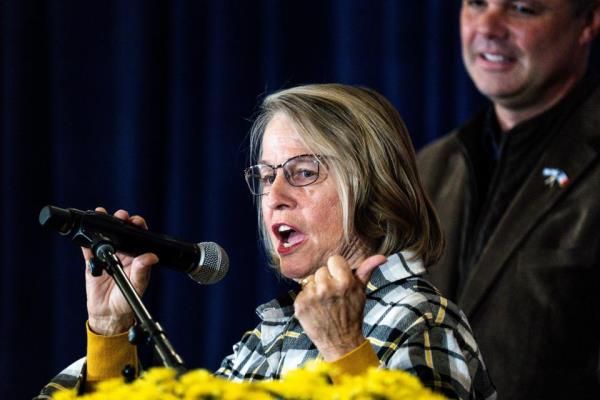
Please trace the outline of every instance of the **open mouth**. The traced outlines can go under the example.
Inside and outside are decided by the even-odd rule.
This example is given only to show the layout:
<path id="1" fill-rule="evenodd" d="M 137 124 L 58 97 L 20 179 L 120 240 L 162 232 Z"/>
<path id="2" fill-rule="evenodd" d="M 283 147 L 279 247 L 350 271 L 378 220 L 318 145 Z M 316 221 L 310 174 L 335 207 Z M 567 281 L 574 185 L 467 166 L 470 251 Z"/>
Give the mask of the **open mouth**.
<path id="1" fill-rule="evenodd" d="M 295 228 L 286 224 L 278 224 L 273 227 L 273 231 L 279 240 L 280 244 L 279 249 L 283 249 L 286 250 L 298 245 L 304 241 L 306 236 L 301 232 Z"/>

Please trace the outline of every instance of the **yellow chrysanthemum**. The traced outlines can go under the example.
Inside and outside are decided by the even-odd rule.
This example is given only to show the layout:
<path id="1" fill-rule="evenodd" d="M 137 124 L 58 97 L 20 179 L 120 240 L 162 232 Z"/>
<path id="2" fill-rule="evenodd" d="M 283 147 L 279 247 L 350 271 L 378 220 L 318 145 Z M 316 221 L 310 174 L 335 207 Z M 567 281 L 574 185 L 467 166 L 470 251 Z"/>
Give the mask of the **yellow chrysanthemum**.
<path id="1" fill-rule="evenodd" d="M 288 372 L 279 381 L 243 382 L 232 382 L 213 375 L 205 370 L 192 370 L 178 377 L 173 369 L 161 368 L 153 368 L 144 373 L 141 377 L 130 383 L 124 383 L 122 379 L 112 379 L 99 383 L 95 392 L 79 397 L 73 390 L 57 392 L 53 397 L 54 400 L 131 400 L 196 400 L 200 399 L 223 400 L 269 400 L 282 399 L 305 400 L 322 399 L 353 400 L 442 400 L 444 397 L 431 391 L 423 386 L 417 378 L 403 371 L 370 369 L 362 376 L 343 376 L 326 363 L 317 361 L 308 363 L 302 368 Z M 339 378 L 334 385 L 330 378 L 331 374 Z"/>

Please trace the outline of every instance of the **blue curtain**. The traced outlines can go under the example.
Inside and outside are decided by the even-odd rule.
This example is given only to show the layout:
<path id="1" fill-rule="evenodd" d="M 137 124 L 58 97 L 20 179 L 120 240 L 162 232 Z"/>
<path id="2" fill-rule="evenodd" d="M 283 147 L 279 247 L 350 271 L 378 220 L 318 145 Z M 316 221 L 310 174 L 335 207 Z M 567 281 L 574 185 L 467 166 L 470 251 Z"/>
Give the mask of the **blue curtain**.
<path id="1" fill-rule="evenodd" d="M 401 112 L 418 148 L 463 121 L 482 104 L 461 65 L 457 21 L 460 1 L 432 0 L 365 1 L 351 0 L 163 1 L 149 0 L 71 1 L 0 0 L 0 177 L 2 185 L 0 259 L 0 398 L 27 398 L 33 396 L 53 374 L 85 353 L 85 319 L 84 267 L 79 249 L 57 233 L 43 230 L 37 222 L 38 212 L 46 204 L 90 210 L 101 204 L 111 211 L 121 208 L 146 216 L 152 230 L 196 242 L 213 240 L 226 249 L 232 262 L 228 277 L 214 286 L 199 286 L 183 275 L 157 267 L 144 300 L 150 311 L 163 324 L 171 341 L 190 367 L 215 369 L 241 335 L 257 323 L 254 307 L 289 289 L 287 284 L 266 267 L 257 239 L 255 209 L 241 173 L 247 162 L 247 133 L 254 110 L 266 93 L 294 85 L 315 82 L 339 82 L 369 86 L 385 94 Z"/>

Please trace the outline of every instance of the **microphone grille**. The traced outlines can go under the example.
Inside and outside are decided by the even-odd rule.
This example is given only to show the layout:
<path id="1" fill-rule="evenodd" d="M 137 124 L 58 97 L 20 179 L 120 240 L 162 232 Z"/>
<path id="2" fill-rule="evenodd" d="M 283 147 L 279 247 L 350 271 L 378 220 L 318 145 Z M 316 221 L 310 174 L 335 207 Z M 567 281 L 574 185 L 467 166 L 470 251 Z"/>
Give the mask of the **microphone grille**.
<path id="1" fill-rule="evenodd" d="M 213 242 L 203 242 L 197 244 L 200 251 L 200 260 L 198 264 L 188 275 L 195 281 L 200 284 L 213 284 L 218 282 L 227 274 L 229 266 L 229 259 L 227 253 L 217 244 Z"/>

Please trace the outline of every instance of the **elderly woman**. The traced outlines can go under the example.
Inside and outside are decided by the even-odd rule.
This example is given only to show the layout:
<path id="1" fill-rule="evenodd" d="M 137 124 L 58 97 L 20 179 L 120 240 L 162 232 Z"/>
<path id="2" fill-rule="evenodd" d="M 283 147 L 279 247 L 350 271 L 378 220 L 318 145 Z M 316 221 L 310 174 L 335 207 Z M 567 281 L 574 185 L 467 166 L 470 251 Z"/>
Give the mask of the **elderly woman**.
<path id="1" fill-rule="evenodd" d="M 336 365 L 345 373 L 359 374 L 371 366 L 404 370 L 418 376 L 425 385 L 450 397 L 468 399 L 495 398 L 495 391 L 489 379 L 479 350 L 463 313 L 422 278 L 426 267 L 436 262 L 443 248 L 442 234 L 434 211 L 422 188 L 416 169 L 413 148 L 405 127 L 398 113 L 388 101 L 372 90 L 333 84 L 296 87 L 273 94 L 265 99 L 251 132 L 251 148 L 256 163 L 245 170 L 245 179 L 257 201 L 260 233 L 273 265 L 283 276 L 297 281 L 301 286 L 299 292 L 260 306 L 258 310 L 262 322 L 235 345 L 233 353 L 224 359 L 217 374 L 236 380 L 278 379 L 285 371 L 299 367 L 308 360 L 319 358 Z M 122 365 L 136 362 L 135 348 L 128 343 L 124 334 L 133 322 L 132 312 L 108 277 L 92 277 L 88 271 L 88 382 L 120 375 Z M 147 285 L 149 268 L 158 261 L 152 253 L 133 258 L 122 256 L 136 290 L 142 292 Z M 114 215 L 143 227 L 143 219 L 120 210 Z M 90 257 L 89 250 L 84 250 L 86 260 Z"/>

